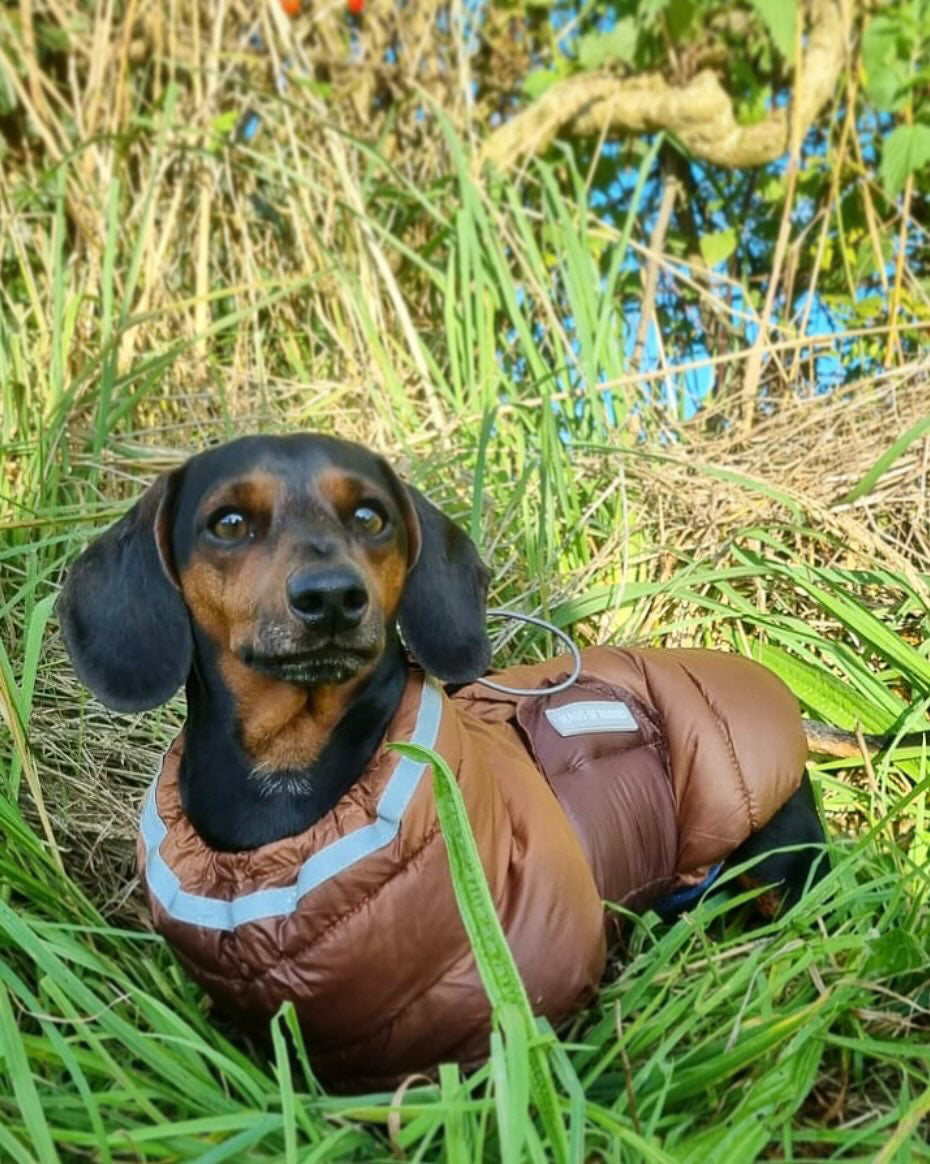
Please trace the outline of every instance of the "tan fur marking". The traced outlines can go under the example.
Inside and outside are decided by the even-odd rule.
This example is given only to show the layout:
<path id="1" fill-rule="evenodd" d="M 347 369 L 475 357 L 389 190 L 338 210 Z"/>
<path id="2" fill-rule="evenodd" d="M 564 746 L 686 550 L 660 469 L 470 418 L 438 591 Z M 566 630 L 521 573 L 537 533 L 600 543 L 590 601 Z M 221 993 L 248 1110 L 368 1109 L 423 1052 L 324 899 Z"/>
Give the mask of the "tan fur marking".
<path id="1" fill-rule="evenodd" d="M 260 673 L 245 665 L 232 654 L 225 654 L 220 662 L 221 672 L 236 704 L 243 746 L 253 761 L 255 772 L 295 771 L 305 768 L 314 761 L 351 701 L 353 693 L 369 672 L 369 667 L 346 683 L 307 689 Z"/>
<path id="2" fill-rule="evenodd" d="M 259 773 L 303 770 L 316 759 L 358 688 L 376 664 L 375 660 L 346 683 L 308 688 L 266 674 L 243 663 L 239 653 L 255 644 L 256 628 L 266 619 L 285 625 L 294 617 L 287 607 L 286 584 L 301 544 L 283 535 L 271 542 L 260 538 L 255 543 L 230 550 L 199 546 L 180 579 L 182 591 L 194 619 L 216 647 L 220 672 L 234 702 L 243 747 Z M 401 598 L 407 571 L 404 527 L 382 544 L 366 544 L 364 540 L 348 537 L 345 550 L 366 581 L 371 601 L 371 617 L 384 621 L 393 617 Z M 241 480 L 221 486 L 206 498 L 200 513 L 209 513 L 223 506 L 241 507 L 248 516 L 269 525 L 283 498 L 283 484 L 272 474 L 256 472 Z M 364 495 L 381 499 L 382 491 L 374 485 L 353 478 L 336 469 L 326 469 L 314 480 L 314 491 L 343 521 Z"/>
<path id="3" fill-rule="evenodd" d="M 385 618 L 393 618 L 399 604 L 409 566 L 406 549 L 406 528 L 394 530 L 394 536 L 388 543 L 381 545 L 366 545 L 360 538 L 354 557 L 357 565 L 362 568 L 371 594 L 377 598 Z M 320 472 L 317 482 L 320 494 L 330 503 L 341 517 L 346 517 L 365 495 L 380 501 L 389 512 L 395 509 L 378 487 L 351 477 L 336 469 L 328 469 Z"/>
<path id="4" fill-rule="evenodd" d="M 377 556 L 371 551 L 366 554 L 363 562 L 370 590 L 377 598 L 386 619 L 392 618 L 396 613 L 404 588 L 407 572 L 407 558 L 401 547 L 395 541 L 385 552 Z"/>
<path id="5" fill-rule="evenodd" d="M 320 495 L 328 501 L 339 514 L 346 515 L 357 504 L 364 492 L 364 487 L 362 483 L 355 479 L 346 475 L 343 471 L 333 468 L 321 470 L 316 479 L 316 484 Z"/>
<path id="6" fill-rule="evenodd" d="M 223 482 L 203 499 L 199 507 L 200 513 L 207 514 L 221 507 L 242 507 L 251 517 L 268 519 L 281 498 L 283 489 L 281 481 L 274 474 L 259 470 L 254 470 L 247 475 L 230 482 Z"/>
<path id="7" fill-rule="evenodd" d="M 760 915 L 769 920 L 774 919 L 779 912 L 783 903 L 782 896 L 776 888 L 769 888 L 752 900 L 752 906 Z M 737 878 L 737 882 L 743 889 L 755 889 L 767 883 L 744 873 Z"/>
<path id="8" fill-rule="evenodd" d="M 243 663 L 236 652 L 253 639 L 257 610 L 281 605 L 275 590 L 283 591 L 283 566 L 277 559 L 287 555 L 269 554 L 256 549 L 245 551 L 239 569 L 229 577 L 202 559 L 194 561 L 182 575 L 182 589 L 194 616 L 217 649 L 219 670 L 234 702 L 243 745 L 258 771 L 292 770 L 306 767 L 316 758 L 335 724 L 341 718 L 366 670 L 345 684 L 308 689 L 263 673 Z"/>
<path id="9" fill-rule="evenodd" d="M 255 619 L 262 591 L 266 589 L 273 564 L 268 552 L 261 547 L 244 546 L 233 552 L 219 548 L 214 552 L 199 548 L 180 578 L 182 593 L 195 621 L 201 626 L 221 652 L 235 647 L 237 640 L 247 637 Z M 248 518 L 258 524 L 268 524 L 282 494 L 282 483 L 272 474 L 257 470 L 246 477 L 224 483 L 207 496 L 198 508 L 205 516 L 222 507 L 242 508 Z"/>

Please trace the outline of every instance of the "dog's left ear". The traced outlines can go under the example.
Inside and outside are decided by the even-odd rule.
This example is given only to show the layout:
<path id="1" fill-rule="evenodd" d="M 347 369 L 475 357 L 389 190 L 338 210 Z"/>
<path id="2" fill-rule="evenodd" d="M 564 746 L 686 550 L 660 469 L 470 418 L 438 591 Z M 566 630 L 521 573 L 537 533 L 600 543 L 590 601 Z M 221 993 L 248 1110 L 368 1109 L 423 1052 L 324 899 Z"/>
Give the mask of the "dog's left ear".
<path id="1" fill-rule="evenodd" d="M 486 601 L 489 573 L 471 539 L 415 488 L 398 482 L 403 498 L 408 531 L 409 569 L 398 612 L 398 620 L 406 642 L 414 657 L 428 673 L 444 681 L 456 683 L 470 682 L 486 672 L 490 662 L 491 648 L 486 628 Z"/>

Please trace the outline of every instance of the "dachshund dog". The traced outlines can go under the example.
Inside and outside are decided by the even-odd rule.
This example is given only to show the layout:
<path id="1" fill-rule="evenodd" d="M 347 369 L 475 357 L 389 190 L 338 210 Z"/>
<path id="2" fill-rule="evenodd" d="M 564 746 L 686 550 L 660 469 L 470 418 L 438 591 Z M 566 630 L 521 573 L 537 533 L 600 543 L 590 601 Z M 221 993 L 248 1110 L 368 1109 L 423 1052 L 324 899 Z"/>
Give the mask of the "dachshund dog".
<path id="1" fill-rule="evenodd" d="M 489 575 L 470 539 L 377 455 L 357 445 L 317 434 L 244 438 L 200 454 L 158 479 L 131 510 L 76 560 L 58 602 L 59 620 L 79 676 L 106 705 L 133 712 L 164 703 L 186 681 L 188 720 L 147 797 L 140 825 L 140 868 L 155 923 L 194 978 L 243 1026 L 259 1030 L 284 1002 L 294 1003 L 316 1070 L 333 1086 L 387 1086 L 450 1058 L 468 1066 L 486 1056 L 492 1015 L 458 911 L 425 765 L 385 747 L 386 740 L 409 740 L 440 751 L 455 773 L 508 942 L 535 1012 L 557 1022 L 590 999 L 607 964 L 604 900 L 674 915 L 700 895 L 724 863 L 754 862 L 752 884 L 777 886 L 756 899 L 764 912 L 795 900 L 817 876 L 823 836 L 804 763 L 806 748 L 796 701 L 773 675 L 747 659 L 718 652 L 592 648 L 584 653 L 585 670 L 569 688 L 558 682 L 560 659 L 506 673 L 522 688 L 548 684 L 543 699 L 467 686 L 450 693 L 438 684 L 472 684 L 490 665 L 484 606 Z"/>
<path id="2" fill-rule="evenodd" d="M 142 711 L 164 703 L 186 681 L 188 718 L 182 779 L 184 807 L 199 834 L 220 851 L 250 849 L 305 829 L 330 809 L 350 787 L 381 740 L 401 695 L 407 669 L 397 627 L 424 668 L 442 680 L 461 683 L 485 672 L 491 656 L 484 618 L 488 573 L 470 539 L 411 486 L 403 485 L 384 459 L 357 445 L 321 435 L 302 434 L 277 437 L 249 436 L 207 451 L 157 479 L 132 510 L 87 549 L 70 573 L 56 610 L 79 678 L 107 705 L 119 711 Z"/>
<path id="3" fill-rule="evenodd" d="M 408 661 L 400 640 L 426 672 L 450 684 L 465 684 L 486 672 L 491 656 L 484 618 L 489 574 L 470 539 L 414 488 L 402 482 L 384 459 L 358 445 L 323 435 L 249 436 L 194 456 L 179 468 L 158 478 L 133 508 L 89 547 L 72 568 L 56 609 L 79 677 L 108 707 L 135 712 L 162 704 L 185 682 L 188 714 L 180 778 L 183 807 L 198 834 L 215 850 L 248 850 L 305 831 L 345 796 L 381 742 L 404 688 Z M 824 839 L 807 776 L 789 801 L 733 855 L 737 862 L 787 846 Z M 771 854 L 755 867 L 758 880 L 785 883 L 789 897 L 796 898 L 810 873 L 810 856 Z"/>

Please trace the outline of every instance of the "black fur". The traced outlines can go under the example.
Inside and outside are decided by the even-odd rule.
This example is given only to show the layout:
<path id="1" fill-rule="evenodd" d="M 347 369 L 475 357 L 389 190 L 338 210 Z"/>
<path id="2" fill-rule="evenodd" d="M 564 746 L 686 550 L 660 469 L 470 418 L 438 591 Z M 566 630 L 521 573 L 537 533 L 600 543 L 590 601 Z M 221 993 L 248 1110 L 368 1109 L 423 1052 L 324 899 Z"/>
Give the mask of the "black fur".
<path id="1" fill-rule="evenodd" d="M 80 679 L 105 705 L 122 712 L 146 711 L 167 701 L 185 680 L 191 664 L 192 642 L 188 611 L 158 547 L 159 523 L 170 523 L 177 480 L 174 474 L 160 477 L 130 511 L 85 550 L 72 567 L 55 607 L 63 635 Z"/>
<path id="2" fill-rule="evenodd" d="M 249 759 L 239 744 L 232 703 L 216 669 L 212 645 L 196 632 L 198 665 L 187 682 L 188 716 L 181 772 L 182 803 L 186 814 L 202 838 L 214 849 L 230 851 L 245 850 L 302 832 L 331 809 L 356 781 L 378 746 L 395 712 L 406 682 L 406 668 L 396 635 L 391 633 L 388 645 L 374 671 L 331 734 L 319 756 L 305 774 L 293 774 L 306 780 L 306 789 L 295 793 L 283 785 L 268 793 L 266 783 L 254 776 Z M 270 773 L 271 780 L 280 781 L 281 773 Z"/>
<path id="3" fill-rule="evenodd" d="M 772 886 L 776 889 L 783 908 L 789 908 L 800 899 L 806 888 L 820 880 L 830 869 L 824 849 L 825 836 L 821 825 L 809 776 L 805 773 L 797 790 L 762 828 L 748 838 L 728 859 L 727 867 L 735 867 L 759 857 L 745 875 L 755 884 Z"/>
<path id="4" fill-rule="evenodd" d="M 103 703 L 118 711 L 141 711 L 165 702 L 186 681 L 188 712 L 181 777 L 184 808 L 198 832 L 217 850 L 248 849 L 302 831 L 327 812 L 359 777 L 378 746 L 397 707 L 404 686 L 406 666 L 394 624 L 385 627 L 385 647 L 374 670 L 307 771 L 255 774 L 240 741 L 233 703 L 217 667 L 215 648 L 191 619 L 175 580 L 190 562 L 203 535 L 197 510 L 205 496 L 223 481 L 257 468 L 276 474 L 297 498 L 303 485 L 324 469 L 337 468 L 378 481 L 397 503 L 394 517 L 406 531 L 408 553 L 417 558 L 408 576 L 397 618 L 415 660 L 436 677 L 464 683 L 487 670 L 491 650 L 484 623 L 488 573 L 470 539 L 416 490 L 403 484 L 383 459 L 356 445 L 320 435 L 298 434 L 284 437 L 246 437 L 192 457 L 180 470 L 161 476 L 122 519 L 92 543 L 73 565 L 56 606 L 64 637 L 80 678 Z M 313 519 L 297 507 L 289 512 L 305 522 Z"/>
<path id="5" fill-rule="evenodd" d="M 489 575 L 471 539 L 415 489 L 407 486 L 419 524 L 421 544 L 419 557 L 407 580 L 399 611 L 399 622 L 410 651 L 427 672 L 449 683 L 466 683 L 484 674 L 490 663 L 491 649 L 486 630 L 486 597 Z"/>

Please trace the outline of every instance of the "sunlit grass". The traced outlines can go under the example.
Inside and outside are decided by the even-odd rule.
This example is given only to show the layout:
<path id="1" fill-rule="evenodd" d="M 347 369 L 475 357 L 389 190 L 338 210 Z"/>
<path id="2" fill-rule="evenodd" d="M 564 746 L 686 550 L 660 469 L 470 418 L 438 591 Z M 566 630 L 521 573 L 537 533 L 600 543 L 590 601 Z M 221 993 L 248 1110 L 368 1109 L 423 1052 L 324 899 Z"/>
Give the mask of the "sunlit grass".
<path id="1" fill-rule="evenodd" d="M 428 185 L 288 101 L 253 150 L 234 149 L 203 135 L 190 88 L 181 80 L 151 103 L 128 93 L 123 138 L 101 132 L 46 168 L 6 164 L 3 180 L 12 228 L 0 236 L 0 713 L 0 1158 L 15 1160 L 450 1160 L 748 1161 L 757 1158 L 925 1159 L 930 1093 L 930 931 L 926 752 L 916 748 L 812 769 L 832 836 L 832 874 L 789 914 L 760 928 L 732 886 L 671 926 L 651 915 L 629 919 L 600 1000 L 559 1035 L 537 1029 L 499 978 L 498 1028 L 487 1067 L 466 1078 L 454 1065 L 394 1096 L 330 1097 L 314 1084 L 291 1014 L 279 1016 L 267 1048 L 249 1047 L 216 1022 L 162 943 L 144 930 L 144 911 L 132 887 L 135 816 L 142 791 L 184 713 L 180 703 L 142 718 L 109 716 L 78 687 L 59 641 L 50 610 L 65 564 L 158 473 L 209 441 L 246 431 L 321 428 L 379 447 L 473 534 L 493 568 L 492 601 L 545 612 L 583 643 L 608 640 L 716 646 L 760 657 L 792 686 L 808 713 L 845 728 L 903 734 L 926 722 L 929 558 L 919 529 L 919 445 L 885 454 L 921 420 L 925 389 L 906 380 L 863 385 L 845 401 L 788 402 L 742 446 L 711 426 L 675 424 L 627 381 L 618 290 L 639 287 L 628 247 L 638 228 L 635 198 L 618 226 L 597 220 L 571 162 L 530 168 L 519 186 L 478 184 L 462 146 L 441 126 L 448 169 Z M 553 648 L 541 633 L 501 630 L 500 659 L 542 657 Z M 462 879 L 465 835 L 454 821 L 448 830 Z M 483 931 L 481 900 L 464 902 Z M 484 958 L 507 957 L 491 935 Z"/>

